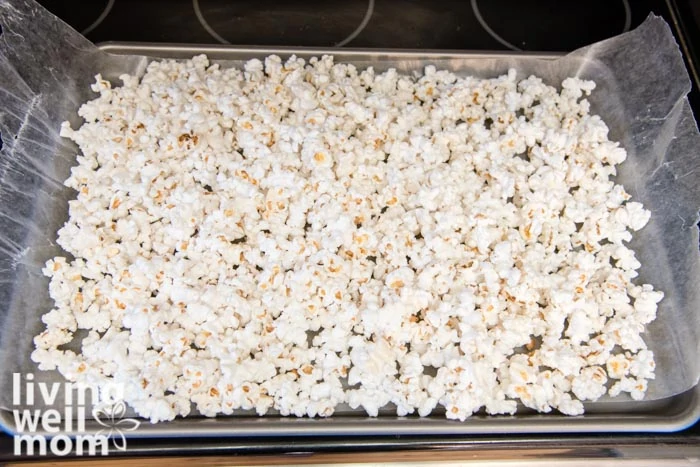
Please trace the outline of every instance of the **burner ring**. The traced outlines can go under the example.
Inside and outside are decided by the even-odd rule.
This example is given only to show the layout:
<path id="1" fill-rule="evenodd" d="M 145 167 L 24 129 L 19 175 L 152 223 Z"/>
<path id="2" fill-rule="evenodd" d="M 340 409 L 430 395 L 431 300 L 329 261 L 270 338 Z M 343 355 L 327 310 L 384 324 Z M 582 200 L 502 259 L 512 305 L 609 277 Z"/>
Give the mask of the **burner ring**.
<path id="1" fill-rule="evenodd" d="M 363 18 L 357 28 L 353 31 L 345 38 L 334 45 L 334 47 L 343 47 L 359 36 L 366 27 L 374 13 L 375 0 L 369 0 L 367 9 Z M 199 0 L 192 0 L 192 5 L 195 15 L 203 28 L 205 29 L 210 36 L 222 44 L 230 45 L 232 43 L 224 38 L 214 30 L 203 15 L 200 5 Z M 114 0 L 109 1 L 114 2 Z"/>
<path id="2" fill-rule="evenodd" d="M 108 0 L 108 1 L 104 9 L 94 22 L 80 32 L 84 37 L 91 32 L 101 24 L 111 11 L 114 5 L 116 0 Z"/>
<path id="3" fill-rule="evenodd" d="M 221 43 L 230 45 L 231 43 L 218 34 L 209 24 L 206 20 L 203 15 L 199 4 L 199 0 L 193 0 L 192 5 L 196 16 L 198 20 L 204 29 L 215 39 Z"/>
<path id="4" fill-rule="evenodd" d="M 494 39 L 502 45 L 514 51 L 522 51 L 524 50 L 509 42 L 493 30 L 483 18 L 478 7 L 477 0 L 471 0 L 471 7 L 477 20 L 484 30 Z M 625 21 L 622 33 L 628 32 L 631 27 L 631 8 L 628 0 L 622 0 L 625 13 Z"/>
<path id="5" fill-rule="evenodd" d="M 374 12 L 375 0 L 369 0 L 367 10 L 359 26 L 349 35 L 344 39 L 336 44 L 335 47 L 342 47 L 346 45 L 356 38 L 365 28 L 369 22 Z"/>

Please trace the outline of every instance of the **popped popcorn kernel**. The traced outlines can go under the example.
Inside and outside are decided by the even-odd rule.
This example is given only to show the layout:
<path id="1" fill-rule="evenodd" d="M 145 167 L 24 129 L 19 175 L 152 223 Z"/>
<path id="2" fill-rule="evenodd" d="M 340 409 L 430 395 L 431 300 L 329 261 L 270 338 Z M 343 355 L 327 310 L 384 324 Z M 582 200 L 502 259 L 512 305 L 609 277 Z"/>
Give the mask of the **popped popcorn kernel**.
<path id="1" fill-rule="evenodd" d="M 76 142 L 82 151 L 65 185 L 76 190 L 68 221 L 59 231 L 57 242 L 70 256 L 51 258 L 43 269 L 55 307 L 41 318 L 47 328 L 34 338 L 33 359 L 42 370 L 59 370 L 69 381 L 125 385 L 125 402 L 153 423 L 189 415 L 192 404 L 201 416 L 275 410 L 284 416 L 330 417 L 341 403 L 375 416 L 390 403 L 398 414 L 427 416 L 440 405 L 449 419 L 464 420 L 483 407 L 490 414 L 514 414 L 520 404 L 544 413 L 583 414 L 585 401 L 626 393 L 641 400 L 656 366 L 641 334 L 653 319 L 664 293 L 634 282 L 641 265 L 628 245 L 634 231 L 644 228 L 652 214 L 610 179 L 628 154 L 608 137 L 608 129 L 586 101 L 596 83 L 567 77 L 558 89 L 533 76 L 518 80 L 515 70 L 491 80 L 459 75 L 429 66 L 420 77 L 338 63 L 330 57 L 249 60 L 242 69 L 218 67 L 202 55 L 183 61 L 166 60 L 150 62 L 142 78 L 122 75 L 123 86 L 114 86 L 99 75 L 91 89 L 100 96 L 79 108 L 84 122 L 77 130 L 63 123 L 59 134 Z M 67 343 L 79 344 L 80 352 L 61 349 Z"/>

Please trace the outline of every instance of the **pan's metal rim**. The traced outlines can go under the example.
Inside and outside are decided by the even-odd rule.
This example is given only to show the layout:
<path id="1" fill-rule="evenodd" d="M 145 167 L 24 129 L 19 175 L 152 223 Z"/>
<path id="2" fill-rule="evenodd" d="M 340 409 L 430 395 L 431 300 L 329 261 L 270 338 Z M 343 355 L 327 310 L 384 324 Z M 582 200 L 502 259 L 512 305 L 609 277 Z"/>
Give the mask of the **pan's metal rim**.
<path id="1" fill-rule="evenodd" d="M 542 415 L 529 415 L 474 417 L 464 422 L 457 422 L 435 417 L 425 418 L 342 416 L 320 419 L 275 417 L 259 418 L 222 417 L 214 418 L 180 418 L 168 423 L 151 424 L 144 420 L 138 430 L 128 434 L 130 438 L 174 438 L 186 435 L 190 437 L 265 437 L 282 436 L 289 437 L 314 436 L 334 437 L 392 435 L 479 435 L 585 433 L 627 433 L 638 432 L 669 433 L 683 430 L 700 420 L 700 384 L 683 393 L 657 402 L 662 402 L 664 413 L 652 413 L 640 411 L 633 413 L 591 413 L 577 417 Z M 234 59 L 244 59 L 274 54 L 286 56 L 294 54 L 304 56 L 333 55 L 341 59 L 359 59 L 371 57 L 377 62 L 401 59 L 418 59 L 425 60 L 458 59 L 527 58 L 535 60 L 552 60 L 565 55 L 560 53 L 515 53 L 507 51 L 492 52 L 460 50 L 361 49 L 357 48 L 238 46 L 221 45 L 165 44 L 137 42 L 104 42 L 97 45 L 98 49 L 111 54 L 130 54 L 161 58 L 179 58 L 205 53 L 214 59 L 226 55 L 238 54 Z M 12 409 L 2 408 L 0 412 L 0 427 L 11 435 L 18 435 Z M 32 435 L 52 435 L 38 431 Z M 88 421 L 85 428 L 93 428 Z"/>
<path id="2" fill-rule="evenodd" d="M 356 56 L 365 56 L 369 54 L 397 58 L 429 58 L 433 59 L 466 58 L 480 59 L 512 57 L 550 60 L 565 56 L 564 52 L 525 52 L 472 50 L 418 49 L 390 49 L 352 48 L 289 46 L 236 46 L 217 44 L 158 43 L 146 42 L 104 41 L 96 44 L 96 47 L 104 52 L 112 54 L 130 54 L 154 56 L 160 56 L 164 53 L 175 53 L 208 54 L 226 52 L 234 52 L 267 55 L 273 54 L 282 55 L 333 55 L 349 57 Z"/>
<path id="3" fill-rule="evenodd" d="M 138 430 L 124 435 L 130 438 L 164 438 L 179 437 L 186 433 L 188 437 L 258 437 L 263 438 L 279 436 L 292 437 L 315 436 L 334 437 L 400 435 L 408 436 L 435 435 L 487 435 L 581 433 L 671 433 L 684 430 L 700 420 L 700 384 L 688 391 L 668 399 L 670 406 L 677 399 L 687 399 L 681 410 L 670 414 L 646 414 L 642 412 L 633 414 L 613 413 L 586 414 L 575 417 L 542 414 L 505 416 L 476 417 L 460 422 L 437 417 L 433 418 L 348 416 L 324 418 L 253 417 L 179 418 L 173 421 L 151 424 L 142 419 Z M 3 408 L 0 412 L 0 424 L 9 435 L 29 434 L 17 432 L 13 412 Z M 91 420 L 85 423 L 85 433 L 96 432 L 102 427 Z M 57 434 L 37 430 L 30 435 L 51 436 Z M 62 433 L 73 437 L 79 433 Z"/>

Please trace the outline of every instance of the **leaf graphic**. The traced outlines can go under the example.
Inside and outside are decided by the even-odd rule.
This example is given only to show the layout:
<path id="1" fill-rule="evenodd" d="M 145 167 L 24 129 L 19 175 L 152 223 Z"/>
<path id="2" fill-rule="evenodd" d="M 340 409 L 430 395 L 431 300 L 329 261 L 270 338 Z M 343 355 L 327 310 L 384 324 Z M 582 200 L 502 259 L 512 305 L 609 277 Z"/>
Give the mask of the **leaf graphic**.
<path id="1" fill-rule="evenodd" d="M 125 451 L 126 449 L 126 439 L 124 435 L 121 431 L 117 430 L 116 431 L 116 435 L 112 437 L 113 444 L 115 448 L 121 451 Z"/>
<path id="2" fill-rule="evenodd" d="M 108 439 L 111 437 L 113 431 L 113 427 L 109 427 L 101 429 L 95 434 L 95 437 L 99 437 L 101 436 Z"/>
<path id="3" fill-rule="evenodd" d="M 140 425 L 140 421 L 130 418 L 122 418 L 126 412 L 126 407 L 123 401 L 119 401 L 109 406 L 104 406 L 99 408 L 93 409 L 93 416 L 100 426 L 105 427 L 98 431 L 95 436 L 103 436 L 108 439 L 112 438 L 112 443 L 117 450 L 122 451 L 126 451 L 126 438 L 123 432 L 128 432 L 136 430 Z"/>
<path id="4" fill-rule="evenodd" d="M 116 426 L 121 430 L 130 431 L 134 431 L 140 426 L 140 422 L 134 419 L 130 418 L 126 418 L 116 422 Z"/>
<path id="5" fill-rule="evenodd" d="M 119 401 L 112 405 L 111 411 L 112 411 L 113 420 L 120 419 L 125 415 L 126 409 L 125 405 L 123 401 Z"/>
<path id="6" fill-rule="evenodd" d="M 97 423 L 104 427 L 112 429 L 113 424 L 113 420 L 111 416 L 107 414 L 104 410 L 100 408 L 101 409 L 96 409 L 92 411 L 93 418 L 97 421 Z"/>

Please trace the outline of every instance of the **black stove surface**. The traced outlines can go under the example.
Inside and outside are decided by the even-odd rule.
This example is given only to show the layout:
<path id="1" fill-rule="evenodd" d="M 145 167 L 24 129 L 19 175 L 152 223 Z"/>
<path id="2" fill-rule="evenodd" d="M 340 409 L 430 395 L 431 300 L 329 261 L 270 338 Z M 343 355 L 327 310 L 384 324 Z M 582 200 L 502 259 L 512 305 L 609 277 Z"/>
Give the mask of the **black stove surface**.
<path id="1" fill-rule="evenodd" d="M 504 49 L 539 51 L 568 51 L 620 33 L 640 24 L 651 10 L 662 15 L 667 6 L 661 0 L 590 0 L 571 2 L 552 0 L 529 1 L 507 0 L 438 0 L 350 0 L 338 1 L 316 0 L 258 0 L 254 1 L 197 0 L 98 0 L 87 2 L 72 0 L 43 0 L 42 4 L 95 42 L 110 41 L 132 41 L 198 43 L 229 43 L 241 45 L 337 46 L 403 48 L 495 50 Z"/>
<path id="2" fill-rule="evenodd" d="M 698 60 L 700 56 L 700 0 L 582 0 L 571 2 L 554 0 L 185 0 L 38 0 L 47 8 L 94 42 L 121 41 L 248 45 L 382 48 L 539 51 L 566 52 L 621 33 L 637 26 L 652 12 L 662 16 L 673 25 L 697 88 L 690 97 L 697 114 L 700 108 Z"/>

